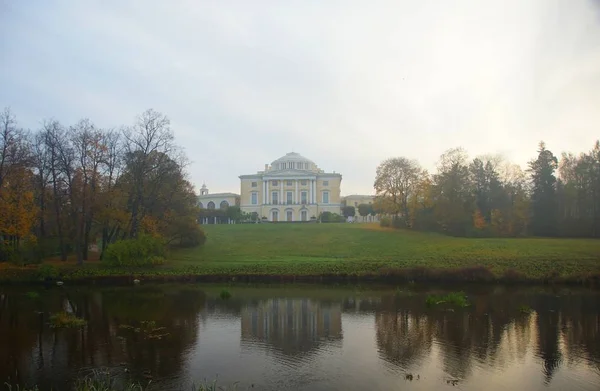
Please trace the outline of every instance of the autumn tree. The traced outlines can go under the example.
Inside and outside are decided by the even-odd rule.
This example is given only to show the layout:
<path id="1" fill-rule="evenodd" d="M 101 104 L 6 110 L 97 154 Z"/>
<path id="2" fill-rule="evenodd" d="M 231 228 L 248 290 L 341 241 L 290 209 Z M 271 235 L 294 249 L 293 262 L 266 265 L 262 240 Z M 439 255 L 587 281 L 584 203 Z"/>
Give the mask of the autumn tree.
<path id="1" fill-rule="evenodd" d="M 442 155 L 438 164 L 438 172 L 433 178 L 433 196 L 435 204 L 434 210 L 435 215 L 441 230 L 454 235 L 465 236 L 472 225 L 472 217 L 475 207 L 474 198 L 472 192 L 472 186 L 469 168 L 467 164 L 467 153 L 461 148 L 455 148 L 447 151 Z"/>
<path id="2" fill-rule="evenodd" d="M 409 200 L 417 184 L 422 170 L 417 162 L 403 157 L 386 159 L 377 168 L 374 186 L 377 196 L 384 211 L 394 216 L 394 221 L 398 222 L 400 213 L 406 227 L 410 225 Z"/>
<path id="3" fill-rule="evenodd" d="M 18 250 L 22 239 L 29 236 L 36 217 L 36 210 L 33 197 L 33 175 L 30 169 L 31 161 L 29 134 L 17 126 L 16 118 L 7 107 L 0 115 L 0 247 L 7 245 L 14 251 Z M 6 256 L 0 253 L 0 258 Z"/>

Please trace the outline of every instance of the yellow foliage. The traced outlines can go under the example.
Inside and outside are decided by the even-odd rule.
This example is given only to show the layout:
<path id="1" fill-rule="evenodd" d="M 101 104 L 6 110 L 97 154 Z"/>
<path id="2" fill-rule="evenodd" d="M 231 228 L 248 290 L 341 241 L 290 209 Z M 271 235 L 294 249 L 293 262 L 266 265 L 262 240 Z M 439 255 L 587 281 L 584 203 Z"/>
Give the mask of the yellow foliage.
<path id="1" fill-rule="evenodd" d="M 159 223 L 154 217 L 146 215 L 141 221 L 141 231 L 145 233 L 155 237 L 159 237 L 160 236 L 159 227 Z"/>

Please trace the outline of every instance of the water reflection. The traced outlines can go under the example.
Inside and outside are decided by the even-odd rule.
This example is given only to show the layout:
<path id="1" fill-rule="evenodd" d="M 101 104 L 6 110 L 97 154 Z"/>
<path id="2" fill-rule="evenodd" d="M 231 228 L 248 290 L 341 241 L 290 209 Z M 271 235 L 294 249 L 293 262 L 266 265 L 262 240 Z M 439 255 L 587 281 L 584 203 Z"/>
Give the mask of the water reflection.
<path id="1" fill-rule="evenodd" d="M 342 339 L 342 328 L 341 307 L 339 303 L 325 303 L 307 299 L 277 298 L 259 301 L 255 304 L 247 305 L 241 310 L 241 342 L 255 346 L 257 341 L 262 342 L 259 346 L 277 350 L 284 354 L 293 355 L 311 352 L 317 348 L 325 341 L 333 341 Z"/>
<path id="2" fill-rule="evenodd" d="M 154 389 L 187 389 L 192 382 L 212 377 L 255 385 L 255 389 L 396 389 L 400 381 L 407 382 L 405 374 L 416 374 L 411 386 L 423 389 L 459 385 L 464 389 L 600 389 L 600 293 L 596 291 L 558 291 L 504 287 L 469 288 L 468 294 L 473 306 L 463 310 L 431 309 L 424 304 L 429 290 L 383 290 L 361 291 L 315 287 L 288 289 L 231 287 L 231 300 L 219 300 L 219 287 L 208 287 L 163 285 L 131 288 L 75 288 L 42 290 L 38 299 L 27 295 L 26 291 L 38 288 L 3 289 L 0 293 L 0 384 L 7 380 L 14 384 L 41 385 L 41 389 L 68 389 L 72 377 L 105 366 L 121 378 L 146 382 L 151 379 Z M 51 329 L 47 323 L 48 314 L 62 309 L 72 311 L 89 322 L 83 329 Z M 145 321 L 153 321 L 156 327 L 164 327 L 167 337 L 155 338 L 143 329 Z M 532 314 L 521 311 L 522 306 L 532 307 Z"/>

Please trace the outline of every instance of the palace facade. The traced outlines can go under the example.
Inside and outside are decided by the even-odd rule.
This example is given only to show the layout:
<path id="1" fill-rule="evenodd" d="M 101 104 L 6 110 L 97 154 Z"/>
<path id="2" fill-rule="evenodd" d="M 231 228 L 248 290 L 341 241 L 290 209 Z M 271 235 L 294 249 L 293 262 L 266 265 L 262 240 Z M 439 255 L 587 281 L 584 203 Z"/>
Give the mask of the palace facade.
<path id="1" fill-rule="evenodd" d="M 241 183 L 240 207 L 243 212 L 258 214 L 259 218 L 274 222 L 279 221 L 307 221 L 318 218 L 319 214 L 326 211 L 334 213 L 340 213 L 341 201 L 340 190 L 342 175 L 334 172 L 328 173 L 321 169 L 312 161 L 295 152 L 290 152 L 269 164 L 265 164 L 264 171 L 259 171 L 255 174 L 243 175 L 239 176 Z"/>

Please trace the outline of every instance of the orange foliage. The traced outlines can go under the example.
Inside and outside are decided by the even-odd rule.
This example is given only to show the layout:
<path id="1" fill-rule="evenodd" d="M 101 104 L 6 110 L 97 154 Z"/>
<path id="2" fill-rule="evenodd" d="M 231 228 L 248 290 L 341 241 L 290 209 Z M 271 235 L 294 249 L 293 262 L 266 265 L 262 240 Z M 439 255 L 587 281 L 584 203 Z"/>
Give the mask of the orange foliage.
<path id="1" fill-rule="evenodd" d="M 38 211 L 34 199 L 33 192 L 31 188 L 31 180 L 32 174 L 27 170 L 22 169 L 13 171 L 11 176 L 5 180 L 3 187 L 0 191 L 0 234 L 11 237 L 21 238 L 30 237 L 32 227 L 36 219 Z"/>
<path id="2" fill-rule="evenodd" d="M 475 229 L 481 230 L 485 228 L 486 226 L 486 222 L 480 210 L 477 208 L 473 214 L 473 225 Z"/>

